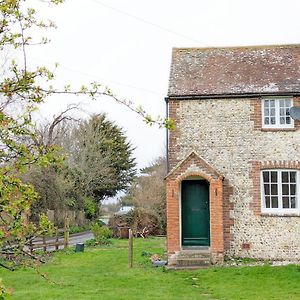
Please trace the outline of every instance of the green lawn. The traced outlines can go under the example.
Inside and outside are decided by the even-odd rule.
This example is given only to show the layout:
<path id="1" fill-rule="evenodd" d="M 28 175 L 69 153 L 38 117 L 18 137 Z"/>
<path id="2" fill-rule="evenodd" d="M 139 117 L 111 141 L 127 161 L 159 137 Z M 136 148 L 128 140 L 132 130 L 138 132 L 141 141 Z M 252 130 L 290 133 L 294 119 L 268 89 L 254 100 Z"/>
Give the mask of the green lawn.
<path id="1" fill-rule="evenodd" d="M 213 268 L 195 271 L 167 271 L 162 268 L 154 268 L 148 263 L 149 259 L 141 253 L 163 253 L 164 239 L 160 238 L 138 239 L 134 242 L 135 260 L 133 269 L 128 269 L 127 262 L 127 240 L 114 240 L 113 245 L 100 248 L 87 248 L 84 253 L 57 253 L 49 263 L 42 266 L 41 271 L 47 273 L 49 278 L 61 284 L 51 284 L 39 276 L 34 271 L 22 269 L 12 272 L 1 269 L 0 274 L 5 284 L 14 288 L 12 299 L 99 299 L 118 299 L 122 300 L 147 299 L 192 299 L 300 299 L 300 267 L 294 265 L 283 267 L 249 267 Z"/>

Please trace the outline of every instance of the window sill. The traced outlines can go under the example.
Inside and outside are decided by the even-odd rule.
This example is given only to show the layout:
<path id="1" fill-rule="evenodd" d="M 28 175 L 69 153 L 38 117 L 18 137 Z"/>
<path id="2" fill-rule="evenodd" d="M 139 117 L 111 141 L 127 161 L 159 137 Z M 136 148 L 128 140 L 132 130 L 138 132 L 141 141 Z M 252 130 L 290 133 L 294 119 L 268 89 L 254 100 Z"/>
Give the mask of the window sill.
<path id="1" fill-rule="evenodd" d="M 259 215 L 262 217 L 300 217 L 300 212 L 296 213 L 268 213 L 264 212 Z"/>
<path id="2" fill-rule="evenodd" d="M 266 132 L 276 132 L 280 131 L 278 132 L 285 131 L 295 131 L 298 129 L 294 127 L 292 128 L 261 128 L 261 131 Z"/>

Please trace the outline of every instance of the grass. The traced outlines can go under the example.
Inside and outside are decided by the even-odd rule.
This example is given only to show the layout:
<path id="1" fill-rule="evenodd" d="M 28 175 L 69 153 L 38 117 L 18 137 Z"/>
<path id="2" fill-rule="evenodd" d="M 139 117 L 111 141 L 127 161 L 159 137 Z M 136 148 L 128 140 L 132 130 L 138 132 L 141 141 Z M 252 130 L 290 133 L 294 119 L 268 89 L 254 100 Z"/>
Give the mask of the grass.
<path id="1" fill-rule="evenodd" d="M 282 267 L 263 266 L 259 267 L 233 267 L 227 268 L 217 267 L 194 271 L 168 271 L 161 268 L 153 268 L 149 261 L 149 255 L 154 252 L 163 255 L 164 238 L 150 238 L 145 240 L 139 239 L 134 240 L 134 268 L 129 269 L 127 259 L 127 240 L 114 240 L 112 245 L 95 248 L 86 248 L 84 253 L 76 253 L 72 251 L 56 253 L 51 261 L 41 267 L 40 271 L 48 274 L 49 278 L 60 284 L 52 284 L 43 279 L 32 270 L 22 269 L 11 272 L 1 269 L 0 274 L 5 284 L 14 288 L 12 299 L 84 299 L 108 299 L 112 300 L 157 299 L 187 299 L 191 300 L 200 299 L 300 299 L 300 267 L 293 265 Z"/>

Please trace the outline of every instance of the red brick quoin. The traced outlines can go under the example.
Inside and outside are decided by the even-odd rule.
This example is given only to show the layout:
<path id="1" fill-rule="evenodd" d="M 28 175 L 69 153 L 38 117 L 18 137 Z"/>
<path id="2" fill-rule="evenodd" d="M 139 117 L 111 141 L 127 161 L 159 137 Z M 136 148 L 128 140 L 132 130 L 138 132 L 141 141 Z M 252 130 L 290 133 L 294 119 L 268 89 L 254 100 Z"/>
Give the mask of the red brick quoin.
<path id="1" fill-rule="evenodd" d="M 169 256 L 181 250 L 180 220 L 181 182 L 191 176 L 197 176 L 208 181 L 210 186 L 209 190 L 210 206 L 210 248 L 213 262 L 222 262 L 224 257 L 224 235 L 223 212 L 223 177 L 220 175 L 208 164 L 199 156 L 193 151 L 189 156 L 175 167 L 166 177 L 167 199 L 167 242 L 168 254 Z"/>

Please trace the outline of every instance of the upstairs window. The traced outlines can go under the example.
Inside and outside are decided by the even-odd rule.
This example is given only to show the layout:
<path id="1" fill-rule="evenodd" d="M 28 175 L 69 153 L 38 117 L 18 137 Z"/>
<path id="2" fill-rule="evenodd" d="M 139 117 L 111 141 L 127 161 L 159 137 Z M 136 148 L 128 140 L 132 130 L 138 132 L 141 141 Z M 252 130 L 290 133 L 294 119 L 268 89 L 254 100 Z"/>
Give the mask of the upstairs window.
<path id="1" fill-rule="evenodd" d="M 264 170 L 261 177 L 262 185 L 262 212 L 271 213 L 298 213 L 299 209 L 298 188 L 299 190 L 299 176 L 298 171 L 292 170 Z"/>
<path id="2" fill-rule="evenodd" d="M 289 112 L 292 105 L 292 98 L 285 98 L 266 98 L 262 99 L 262 120 L 263 128 L 293 128 L 294 124 Z"/>

